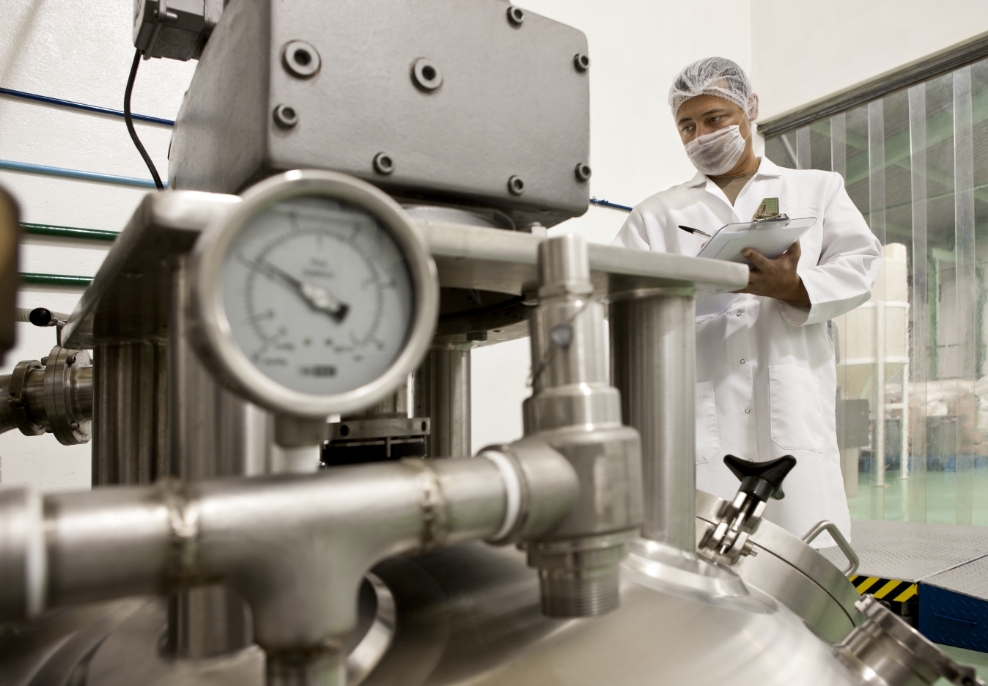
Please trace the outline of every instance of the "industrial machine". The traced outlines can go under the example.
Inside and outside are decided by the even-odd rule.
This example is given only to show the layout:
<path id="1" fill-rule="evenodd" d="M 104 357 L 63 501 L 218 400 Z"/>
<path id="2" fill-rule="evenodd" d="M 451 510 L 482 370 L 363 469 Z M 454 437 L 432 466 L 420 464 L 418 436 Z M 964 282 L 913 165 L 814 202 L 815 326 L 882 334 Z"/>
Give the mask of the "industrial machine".
<path id="1" fill-rule="evenodd" d="M 694 299 L 744 286 L 748 272 L 742 265 L 589 244 L 574 234 L 547 238 L 545 229 L 587 209 L 589 56 L 583 33 L 497 0 L 375 0 L 324 2 L 137 0 L 134 39 L 145 56 L 200 60 L 172 136 L 168 190 L 146 196 L 71 316 L 32 312 L 32 322 L 56 325 L 58 347 L 1 379 L 0 429 L 93 444 L 93 490 L 44 496 L 26 489 L 0 489 L 0 663 L 2 684 L 97 686 L 116 684 L 432 684 L 862 684 L 916 686 L 944 677 L 964 686 L 983 683 L 870 598 L 859 601 L 843 573 L 802 542 L 760 518 L 785 469 L 741 464 L 741 491 L 730 504 L 695 491 L 694 474 Z M 527 335 L 532 343 L 531 395 L 523 406 L 525 437 L 470 454 L 470 349 Z"/>

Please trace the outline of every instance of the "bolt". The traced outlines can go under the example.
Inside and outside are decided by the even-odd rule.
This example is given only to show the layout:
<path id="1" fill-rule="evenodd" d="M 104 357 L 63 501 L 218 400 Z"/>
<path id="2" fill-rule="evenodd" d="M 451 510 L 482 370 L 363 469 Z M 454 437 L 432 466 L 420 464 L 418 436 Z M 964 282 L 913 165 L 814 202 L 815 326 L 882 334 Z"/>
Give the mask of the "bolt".
<path id="1" fill-rule="evenodd" d="M 584 182 L 588 181 L 591 177 L 592 173 L 590 166 L 585 163 L 581 163 L 576 166 L 575 171 L 575 176 L 579 182 Z"/>
<path id="2" fill-rule="evenodd" d="M 511 194 L 519 196 L 523 194 L 524 190 L 524 182 L 519 176 L 511 176 L 508 181 L 508 189 Z"/>
<path id="3" fill-rule="evenodd" d="M 525 18 L 524 10 L 514 6 L 510 6 L 507 11 L 507 16 L 510 23 L 515 26 L 519 26 L 524 22 Z"/>
<path id="4" fill-rule="evenodd" d="M 319 70 L 321 66 L 321 59 L 315 47 L 304 41 L 296 40 L 287 43 L 283 51 L 283 62 L 286 69 L 293 75 L 299 78 L 308 78 L 314 76 Z"/>
<path id="5" fill-rule="evenodd" d="M 423 91 L 430 92 L 437 90 L 443 84 L 443 77 L 437 66 L 426 58 L 420 58 L 415 61 L 412 66 L 412 75 L 413 83 Z"/>
<path id="6" fill-rule="evenodd" d="M 339 434 L 344 437 L 348 435 L 350 431 L 348 426 L 344 424 L 342 424 L 339 428 Z"/>
<path id="7" fill-rule="evenodd" d="M 274 110 L 274 119 L 276 124 L 281 128 L 287 129 L 292 128 L 298 124 L 298 115 L 294 108 L 286 105 L 278 105 Z"/>
<path id="8" fill-rule="evenodd" d="M 384 152 L 380 152 L 373 158 L 373 166 L 376 172 L 385 175 L 391 174 L 394 170 L 394 162 L 392 157 Z"/>
<path id="9" fill-rule="evenodd" d="M 585 54 L 581 53 L 577 53 L 574 57 L 574 64 L 576 69 L 580 72 L 585 72 L 589 70 L 590 64 L 590 58 Z"/>

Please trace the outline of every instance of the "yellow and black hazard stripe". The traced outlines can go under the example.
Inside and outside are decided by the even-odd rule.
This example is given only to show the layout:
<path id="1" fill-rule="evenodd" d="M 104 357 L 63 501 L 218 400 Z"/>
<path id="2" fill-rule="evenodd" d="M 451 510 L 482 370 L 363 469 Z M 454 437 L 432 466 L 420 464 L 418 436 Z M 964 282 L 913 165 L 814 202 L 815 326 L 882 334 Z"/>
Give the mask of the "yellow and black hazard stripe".
<path id="1" fill-rule="evenodd" d="M 911 621 L 915 619 L 917 613 L 908 608 L 918 603 L 918 596 L 919 592 L 918 583 L 856 574 L 848 578 L 860 594 L 871 594 L 877 599 L 887 602 L 891 607 L 892 611 Z"/>

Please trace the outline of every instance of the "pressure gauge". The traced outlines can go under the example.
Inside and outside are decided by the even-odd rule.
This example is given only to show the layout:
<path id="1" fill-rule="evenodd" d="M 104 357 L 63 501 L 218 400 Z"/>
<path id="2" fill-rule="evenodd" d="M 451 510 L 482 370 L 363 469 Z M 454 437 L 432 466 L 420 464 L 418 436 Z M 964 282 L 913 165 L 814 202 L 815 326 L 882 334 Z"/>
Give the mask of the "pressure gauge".
<path id="1" fill-rule="evenodd" d="M 208 365 L 224 383 L 257 404 L 284 415 L 306 417 L 355 412 L 368 407 L 393 392 L 421 362 L 433 338 L 438 315 L 439 290 L 435 267 L 423 240 L 400 207 L 379 189 L 349 176 L 324 171 L 294 171 L 266 180 L 249 189 L 232 214 L 203 233 L 196 245 L 190 262 L 191 314 L 196 347 Z"/>

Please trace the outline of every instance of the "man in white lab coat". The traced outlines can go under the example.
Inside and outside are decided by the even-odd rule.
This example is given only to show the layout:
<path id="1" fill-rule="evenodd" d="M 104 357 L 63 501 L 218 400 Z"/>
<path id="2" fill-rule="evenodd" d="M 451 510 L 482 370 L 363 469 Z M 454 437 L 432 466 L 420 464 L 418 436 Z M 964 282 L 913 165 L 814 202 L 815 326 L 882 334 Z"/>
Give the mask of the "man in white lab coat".
<path id="1" fill-rule="evenodd" d="M 774 261 L 752 251 L 744 253 L 752 266 L 748 287 L 739 293 L 698 299 L 696 320 L 697 380 L 696 392 L 697 488 L 729 500 L 740 483 L 722 462 L 727 453 L 752 461 L 766 461 L 791 453 L 798 463 L 784 482 L 785 499 L 770 501 L 765 516 L 800 537 L 820 520 L 831 520 L 850 539 L 850 519 L 842 481 L 835 423 L 836 370 L 833 344 L 827 321 L 868 301 L 879 268 L 882 248 L 845 191 L 842 176 L 825 171 L 785 169 L 755 155 L 752 145 L 752 122 L 757 118 L 758 100 L 744 71 L 734 61 L 711 57 L 686 67 L 675 80 L 668 99 L 687 154 L 699 172 L 690 181 L 653 195 L 636 207 L 619 233 L 615 245 L 696 256 L 707 238 L 678 228 L 684 226 L 711 234 L 726 223 L 750 221 L 765 198 L 778 198 L 778 211 L 794 218 L 817 217 L 816 225 L 784 254 Z M 813 544 L 820 547 L 834 545 L 826 533 Z"/>

